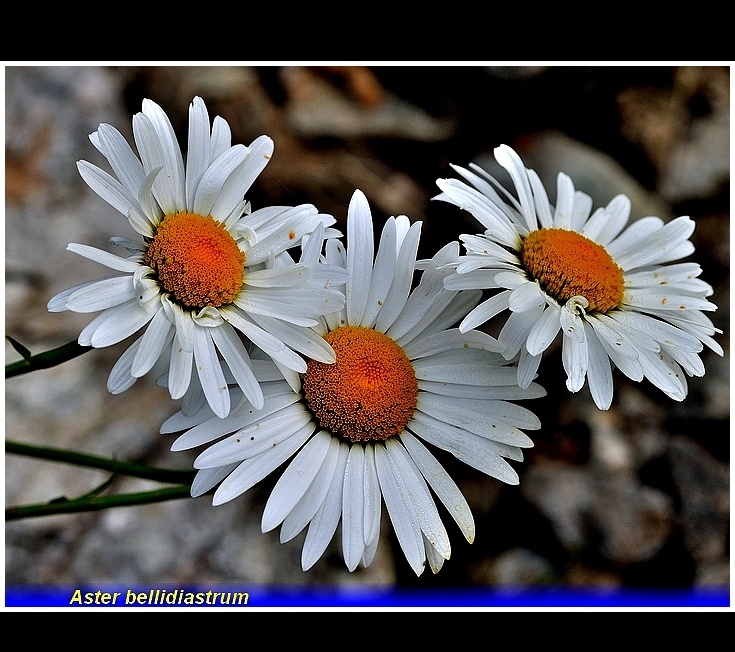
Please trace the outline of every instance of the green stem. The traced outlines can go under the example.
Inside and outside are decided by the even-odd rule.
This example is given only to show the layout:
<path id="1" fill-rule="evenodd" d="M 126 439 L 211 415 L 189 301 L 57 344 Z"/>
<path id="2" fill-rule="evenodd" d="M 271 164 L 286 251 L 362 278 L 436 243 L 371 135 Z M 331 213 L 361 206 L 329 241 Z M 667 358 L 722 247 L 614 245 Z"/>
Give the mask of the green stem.
<path id="1" fill-rule="evenodd" d="M 77 341 L 73 341 L 56 348 L 37 354 L 26 357 L 18 361 L 6 364 L 5 371 L 5 377 L 9 378 L 33 371 L 52 367 L 74 358 L 88 351 L 92 350 L 93 347 L 79 345 Z"/>
<path id="2" fill-rule="evenodd" d="M 182 498 L 190 497 L 190 487 L 185 485 L 144 492 L 131 493 L 108 496 L 100 496 L 84 497 L 76 499 L 55 501 L 48 503 L 6 507 L 5 517 L 6 521 L 17 520 L 24 518 L 91 511 L 96 511 L 113 507 L 140 505 Z"/>
<path id="3" fill-rule="evenodd" d="M 112 473 L 152 480 L 167 483 L 178 483 L 191 484 L 196 472 L 188 469 L 182 470 L 168 469 L 132 463 L 68 450 L 37 446 L 11 441 L 5 441 L 5 452 L 42 459 L 104 470 Z"/>

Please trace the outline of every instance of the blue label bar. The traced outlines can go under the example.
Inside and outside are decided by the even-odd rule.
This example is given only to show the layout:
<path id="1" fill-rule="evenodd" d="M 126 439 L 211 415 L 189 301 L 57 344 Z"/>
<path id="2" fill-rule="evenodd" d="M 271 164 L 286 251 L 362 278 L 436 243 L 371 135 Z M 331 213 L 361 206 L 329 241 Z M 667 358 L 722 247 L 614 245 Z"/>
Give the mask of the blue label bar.
<path id="1" fill-rule="evenodd" d="M 225 586 L 156 586 L 94 585 L 89 584 L 77 586 L 22 585 L 5 587 L 5 607 L 126 608 L 249 607 L 568 607 L 730 607 L 730 593 L 728 588 L 699 588 L 687 591 L 637 590 L 547 588 L 541 589 L 514 589 L 421 591 L 417 590 L 406 591 L 380 587 L 341 587 Z"/>

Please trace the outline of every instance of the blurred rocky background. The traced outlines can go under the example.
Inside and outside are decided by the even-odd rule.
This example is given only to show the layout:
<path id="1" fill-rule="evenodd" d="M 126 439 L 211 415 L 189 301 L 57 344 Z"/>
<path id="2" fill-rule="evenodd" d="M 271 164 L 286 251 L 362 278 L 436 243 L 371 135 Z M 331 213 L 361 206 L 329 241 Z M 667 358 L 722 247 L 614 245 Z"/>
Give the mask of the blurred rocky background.
<path id="1" fill-rule="evenodd" d="M 215 508 L 206 497 L 86 513 L 5 522 L 5 584 L 157 583 L 319 585 L 364 585 L 412 589 L 569 587 L 591 589 L 694 590 L 729 586 L 729 478 L 730 72 L 728 66 L 272 66 L 29 66 L 5 68 L 5 330 L 35 353 L 72 341 L 92 316 L 47 312 L 46 303 L 56 292 L 100 274 L 100 267 L 65 250 L 70 241 L 106 248 L 110 235 L 133 235 L 125 219 L 84 185 L 74 163 L 83 158 L 108 169 L 87 138 L 104 121 L 131 137 L 131 118 L 147 96 L 163 106 L 185 144 L 188 106 L 194 94 L 204 97 L 210 113 L 228 119 L 235 141 L 247 144 L 262 133 L 275 139 L 275 155 L 248 195 L 253 205 L 313 203 L 343 223 L 354 188 L 365 191 L 378 228 L 387 216 L 402 214 L 424 222 L 420 254 L 428 256 L 459 234 L 479 230 L 470 215 L 430 198 L 437 194 L 436 178 L 454 176 L 448 164 L 476 162 L 506 181 L 491 155 L 494 147 L 506 142 L 539 172 L 553 201 L 557 171 L 564 171 L 601 206 L 621 191 L 632 199 L 632 219 L 652 214 L 667 220 L 684 213 L 696 220 L 695 255 L 720 309 L 712 315 L 727 355 L 703 354 L 706 376 L 690 379 L 687 400 L 675 403 L 647 382 L 636 384 L 617 372 L 615 400 L 607 413 L 596 410 L 586 388 L 574 396 L 566 392 L 558 348 L 550 351 L 538 379 L 549 395 L 528 404 L 543 421 L 524 462 L 516 464 L 521 485 L 506 486 L 444 456 L 439 456 L 469 499 L 478 526 L 475 544 L 467 544 L 452 521 L 445 518 L 453 545 L 452 557 L 438 575 L 413 576 L 386 519 L 377 558 L 370 568 L 348 573 L 343 564 L 338 537 L 310 572 L 300 570 L 301 537 L 282 546 L 276 532 L 260 533 L 261 511 L 278 473 L 237 500 Z M 5 439 L 67 449 L 171 468 L 190 468 L 193 455 L 168 451 L 173 437 L 157 434 L 161 422 L 178 408 L 148 375 L 122 395 L 110 396 L 105 388 L 108 372 L 126 344 L 89 353 L 56 367 L 9 379 L 5 383 Z M 5 507 L 83 495 L 107 479 L 99 471 L 5 454 Z M 119 478 L 107 491 L 115 493 L 158 488 L 151 482 Z M 6 363 L 20 358 L 6 342 Z"/>

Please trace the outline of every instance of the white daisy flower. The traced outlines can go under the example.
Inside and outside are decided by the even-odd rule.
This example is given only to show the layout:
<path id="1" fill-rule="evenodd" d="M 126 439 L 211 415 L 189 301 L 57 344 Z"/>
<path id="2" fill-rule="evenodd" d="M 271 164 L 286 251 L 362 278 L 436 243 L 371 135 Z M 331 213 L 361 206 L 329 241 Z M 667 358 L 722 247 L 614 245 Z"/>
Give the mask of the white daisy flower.
<path id="1" fill-rule="evenodd" d="M 556 207 L 552 206 L 536 172 L 525 168 L 516 152 L 503 144 L 494 150 L 497 162 L 510 173 L 518 198 L 507 193 L 498 181 L 474 164 L 470 170 L 452 166 L 471 186 L 457 179 L 437 179 L 441 193 L 436 198 L 468 211 L 486 228 L 483 234 L 461 236 L 466 251 L 445 281 L 447 289 L 500 290 L 474 308 L 460 323 L 461 332 L 475 329 L 506 309 L 511 312 L 497 339 L 507 346 L 503 354 L 508 360 L 519 357 L 518 382 L 523 388 L 535 377 L 542 355 L 561 331 L 563 363 L 569 391 L 578 392 L 587 380 L 595 404 L 601 409 L 609 409 L 613 396 L 612 364 L 635 382 L 646 378 L 674 400 L 683 400 L 687 393 L 686 375 L 702 376 L 705 370 L 699 355 L 705 345 L 722 356 L 723 350 L 712 336 L 721 332 L 702 311 L 715 311 L 717 306 L 706 299 L 713 293 L 712 287 L 698 278 L 702 269 L 693 262 L 670 263 L 688 256 L 695 250 L 689 239 L 696 225 L 685 215 L 665 224 L 659 217 L 643 217 L 626 228 L 631 208 L 630 199 L 620 194 L 591 214 L 592 199 L 574 188 L 571 179 L 563 173 L 558 174 Z"/>
<path id="2" fill-rule="evenodd" d="M 236 387 L 231 390 L 237 405 L 226 419 L 218 419 L 206 406 L 193 416 L 178 412 L 163 424 L 161 433 L 182 433 L 171 447 L 175 451 L 207 446 L 193 461 L 198 470 L 191 494 L 197 497 L 216 487 L 212 500 L 216 506 L 236 498 L 291 459 L 269 497 L 262 518 L 262 530 L 267 533 L 280 525 L 280 541 L 287 542 L 306 529 L 301 564 L 306 571 L 321 557 L 341 523 L 341 544 L 348 570 L 371 564 L 378 545 L 383 501 L 400 545 L 412 569 L 420 576 L 427 562 L 435 573 L 450 556 L 450 541 L 434 497 L 438 498 L 470 543 L 475 537 L 474 519 L 464 496 L 429 448 L 443 449 L 479 471 L 512 485 L 520 479 L 508 460 L 523 461 L 522 449 L 533 445 L 522 429 L 538 429 L 540 420 L 529 410 L 509 401 L 544 396 L 545 390 L 533 382 L 524 390 L 517 385 L 515 369 L 501 355 L 499 341 L 478 330 L 463 334 L 453 325 L 480 301 L 480 291 L 460 292 L 443 288 L 448 265 L 459 257 L 459 242 L 447 244 L 431 261 L 416 262 L 421 223 L 411 224 L 406 216 L 387 219 L 375 254 L 372 215 L 364 193 L 356 190 L 347 213 L 347 249 L 336 239 L 326 243 L 326 261 L 348 271 L 345 309 L 325 317 L 318 331 L 337 354 L 334 365 L 310 359 L 298 395 L 279 375 L 271 362 L 254 359 L 254 372 L 264 386 L 265 406 L 257 413 Z M 415 268 L 422 270 L 419 284 L 412 290 Z"/>
<path id="3" fill-rule="evenodd" d="M 344 297 L 314 265 L 284 257 L 288 249 L 300 244 L 303 237 L 336 221 L 310 205 L 263 208 L 252 213 L 244 195 L 272 156 L 274 142 L 267 136 L 258 137 L 250 146 L 232 145 L 228 123 L 218 115 L 211 126 L 204 101 L 196 96 L 189 107 L 188 154 L 185 162 L 168 117 L 157 104 L 147 99 L 132 123 L 139 158 L 118 130 L 104 123 L 89 138 L 110 164 L 114 176 L 83 160 L 77 164 L 82 177 L 99 196 L 125 215 L 141 241 L 113 237 L 110 242 L 127 250 L 123 257 L 83 244 L 70 243 L 67 249 L 112 269 L 115 274 L 70 288 L 54 296 L 48 303 L 49 311 L 101 312 L 81 331 L 78 340 L 82 346 L 105 347 L 119 342 L 145 328 L 112 369 L 108 382 L 108 391 L 119 394 L 148 372 L 164 353 L 169 356 L 168 388 L 173 399 L 184 397 L 194 373 L 214 413 L 224 417 L 230 409 L 230 397 L 220 362 L 221 358 L 255 408 L 263 405 L 263 393 L 253 372 L 241 335 L 258 345 L 284 367 L 297 373 L 306 371 L 306 361 L 296 353 L 309 327 L 322 315 L 344 306 Z M 325 344 L 309 354 L 325 362 L 334 362 L 334 352 Z M 328 228 L 327 237 L 342 235 Z"/>

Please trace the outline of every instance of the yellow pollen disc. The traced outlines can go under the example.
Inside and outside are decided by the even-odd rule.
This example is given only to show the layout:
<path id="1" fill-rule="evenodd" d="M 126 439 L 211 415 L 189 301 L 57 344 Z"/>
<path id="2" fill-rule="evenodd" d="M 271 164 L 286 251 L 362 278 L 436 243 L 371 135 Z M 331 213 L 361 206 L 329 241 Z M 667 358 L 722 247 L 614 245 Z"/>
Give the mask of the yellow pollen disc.
<path id="1" fill-rule="evenodd" d="M 234 239 L 224 226 L 209 216 L 181 212 L 166 216 L 159 226 L 144 255 L 143 263 L 155 270 L 160 285 L 181 304 L 191 308 L 218 307 L 230 303 L 238 293 L 243 283 L 245 256 L 238 247 Z"/>
<path id="2" fill-rule="evenodd" d="M 623 272 L 603 247 L 575 231 L 555 228 L 543 228 L 532 232 L 523 241 L 521 255 L 525 268 L 547 293 L 563 303 L 575 296 L 583 296 L 589 301 L 588 310 L 605 313 L 619 306 L 623 298 L 624 287 Z"/>
<path id="3" fill-rule="evenodd" d="M 413 367 L 401 347 L 387 336 L 370 328 L 349 326 L 338 328 L 325 336 L 336 354 L 336 361 L 333 365 L 310 360 L 302 384 L 307 403 L 322 427 L 354 442 L 386 439 L 403 431 L 416 409 L 418 394 L 418 384 Z"/>

